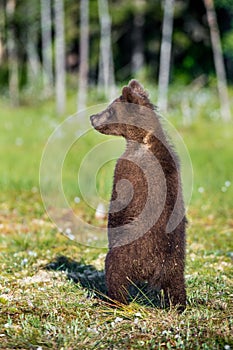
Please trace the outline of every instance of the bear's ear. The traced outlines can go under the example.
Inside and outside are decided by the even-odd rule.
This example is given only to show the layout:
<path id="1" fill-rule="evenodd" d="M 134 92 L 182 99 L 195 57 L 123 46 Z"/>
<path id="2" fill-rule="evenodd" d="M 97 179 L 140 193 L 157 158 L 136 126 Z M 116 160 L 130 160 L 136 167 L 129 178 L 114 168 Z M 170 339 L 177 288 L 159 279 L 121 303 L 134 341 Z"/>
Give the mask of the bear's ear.
<path id="1" fill-rule="evenodd" d="M 133 92 L 137 94 L 147 98 L 149 97 L 147 92 L 146 92 L 144 88 L 137 80 L 134 79 L 129 82 L 128 87 L 132 89 Z"/>
<path id="2" fill-rule="evenodd" d="M 131 103 L 142 105 L 146 104 L 145 103 L 146 98 L 135 91 L 132 90 L 129 86 L 125 86 L 122 90 L 122 95 L 126 102 Z"/>
<path id="3" fill-rule="evenodd" d="M 125 100 L 130 103 L 132 103 L 134 100 L 133 92 L 130 87 L 126 86 L 124 87 L 123 87 L 122 91 L 122 95 Z"/>

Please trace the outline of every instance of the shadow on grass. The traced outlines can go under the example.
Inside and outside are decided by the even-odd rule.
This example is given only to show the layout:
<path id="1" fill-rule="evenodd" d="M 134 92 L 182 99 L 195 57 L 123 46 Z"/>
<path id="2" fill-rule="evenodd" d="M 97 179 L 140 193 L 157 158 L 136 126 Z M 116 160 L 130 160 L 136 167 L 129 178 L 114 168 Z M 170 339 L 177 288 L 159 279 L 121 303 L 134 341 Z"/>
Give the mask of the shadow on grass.
<path id="1" fill-rule="evenodd" d="M 88 291 L 89 296 L 93 296 L 109 303 L 112 303 L 107 296 L 107 290 L 105 280 L 105 274 L 103 270 L 99 271 L 92 265 L 87 265 L 82 261 L 78 262 L 69 258 L 65 256 L 57 256 L 56 259 L 45 266 L 45 270 L 65 271 L 67 275 L 68 279 L 72 280 L 74 283 L 78 283 L 84 288 Z M 160 299 L 158 294 L 149 290 L 147 285 L 148 284 L 144 283 L 131 286 L 129 290 L 129 301 L 134 301 L 142 305 L 157 307 L 160 307 L 161 303 Z"/>
<path id="2" fill-rule="evenodd" d="M 78 283 L 84 288 L 90 292 L 90 295 L 95 295 L 102 298 L 107 295 L 107 291 L 105 281 L 105 275 L 103 270 L 99 271 L 92 265 L 88 265 L 83 262 L 84 261 L 78 262 L 64 256 L 58 256 L 55 260 L 46 265 L 45 268 L 47 270 L 62 271 L 66 272 L 68 279 L 72 280 L 73 282 Z"/>

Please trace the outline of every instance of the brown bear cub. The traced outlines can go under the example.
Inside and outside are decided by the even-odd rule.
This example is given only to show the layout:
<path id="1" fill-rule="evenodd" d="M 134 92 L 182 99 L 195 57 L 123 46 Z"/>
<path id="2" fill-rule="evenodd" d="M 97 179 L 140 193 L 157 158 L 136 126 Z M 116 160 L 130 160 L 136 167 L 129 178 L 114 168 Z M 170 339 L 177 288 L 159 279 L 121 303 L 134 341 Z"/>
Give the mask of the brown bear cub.
<path id="1" fill-rule="evenodd" d="M 136 80 L 132 80 L 128 85 L 123 88 L 121 96 L 115 100 L 101 113 L 91 116 L 91 122 L 94 128 L 103 134 L 123 136 L 127 143 L 125 152 L 118 160 L 115 168 L 113 188 L 108 217 L 108 229 L 109 251 L 106 257 L 105 266 L 108 295 L 112 300 L 122 303 L 128 303 L 128 291 L 130 286 L 142 282 L 146 282 L 151 290 L 158 291 L 163 290 L 165 301 L 183 310 L 186 304 L 186 294 L 184 277 L 185 257 L 185 230 L 186 222 L 184 206 L 182 195 L 179 162 L 177 157 L 164 132 L 158 115 L 145 90 Z"/>

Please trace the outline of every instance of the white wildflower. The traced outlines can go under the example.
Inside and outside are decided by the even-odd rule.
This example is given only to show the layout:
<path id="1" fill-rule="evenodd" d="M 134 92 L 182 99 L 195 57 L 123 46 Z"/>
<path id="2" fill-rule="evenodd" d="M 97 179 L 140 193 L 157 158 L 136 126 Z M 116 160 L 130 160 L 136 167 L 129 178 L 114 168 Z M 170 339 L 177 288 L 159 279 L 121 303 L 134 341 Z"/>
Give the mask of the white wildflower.
<path id="1" fill-rule="evenodd" d="M 111 322 L 112 329 L 113 328 L 114 328 L 117 322 L 118 323 L 122 321 L 124 319 L 120 317 L 116 317 L 114 321 Z"/>
<path id="2" fill-rule="evenodd" d="M 28 261 L 27 257 L 26 259 L 25 257 L 21 262 L 22 267 L 23 266 L 27 265 Z"/>
<path id="3" fill-rule="evenodd" d="M 80 203 L 80 199 L 77 195 L 74 199 L 74 201 L 76 204 Z"/>
<path id="4" fill-rule="evenodd" d="M 70 240 L 74 240 L 75 238 L 76 237 L 72 234 L 72 230 L 70 228 L 66 228 L 65 233 L 65 234 Z"/>
<path id="5" fill-rule="evenodd" d="M 12 324 L 11 323 L 8 323 L 4 324 L 4 327 L 7 328 L 11 328 L 12 326 Z"/>
<path id="6" fill-rule="evenodd" d="M 87 331 L 91 333 L 98 334 L 99 332 L 97 328 L 95 327 L 89 327 L 88 326 Z"/>
<path id="7" fill-rule="evenodd" d="M 96 209 L 95 216 L 95 218 L 100 220 L 105 218 L 106 214 L 106 211 L 105 207 L 103 203 L 99 203 Z"/>
<path id="8" fill-rule="evenodd" d="M 34 251 L 28 251 L 28 255 L 33 257 L 37 257 L 37 253 Z"/>

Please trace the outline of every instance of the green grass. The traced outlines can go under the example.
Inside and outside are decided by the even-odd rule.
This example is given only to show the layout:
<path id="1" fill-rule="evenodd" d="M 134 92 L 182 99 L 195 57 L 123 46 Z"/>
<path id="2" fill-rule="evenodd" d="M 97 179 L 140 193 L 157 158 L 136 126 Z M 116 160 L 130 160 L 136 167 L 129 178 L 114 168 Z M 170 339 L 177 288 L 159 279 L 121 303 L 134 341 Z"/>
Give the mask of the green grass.
<path id="1" fill-rule="evenodd" d="M 188 212 L 188 218 L 186 279 L 188 298 L 188 305 L 186 310 L 181 316 L 171 309 L 167 311 L 133 302 L 128 306 L 112 308 L 100 298 L 95 298 L 90 290 L 67 278 L 67 274 L 79 267 L 87 272 L 89 265 L 93 265 L 93 276 L 98 280 L 98 271 L 103 269 L 106 250 L 83 246 L 62 236 L 44 211 L 39 191 L 39 167 L 42 150 L 48 137 L 57 123 L 63 119 L 56 116 L 52 102 L 40 103 L 12 109 L 6 102 L 0 102 L 1 113 L 0 146 L 1 161 L 0 196 L 1 201 L 0 208 L 0 349 L 198 349 L 233 349 L 233 274 L 232 270 L 233 254 L 233 177 L 232 144 L 233 124 L 224 124 L 215 118 L 217 101 L 213 93 L 209 90 L 204 92 L 207 100 L 206 109 L 202 102 L 195 107 L 189 100 L 195 117 L 192 125 L 183 126 L 179 117 L 180 98 L 171 97 L 172 109 L 169 117 L 177 126 L 188 148 L 192 160 L 194 175 L 193 193 Z M 89 149 L 107 138 L 91 131 L 80 143 L 73 146 L 66 159 L 63 172 L 64 186 L 71 204 L 76 195 L 80 196 L 76 176 L 79 162 Z M 113 161 L 100 170 L 97 180 L 97 189 L 102 197 L 107 199 L 110 193 Z M 83 201 L 74 208 L 87 220 L 93 222 L 93 213 Z M 59 255 L 74 263 L 58 267 L 58 271 L 45 269 L 46 265 L 56 262 Z M 70 115 L 74 112 L 75 98 L 70 95 L 68 107 Z M 213 111 L 208 102 L 213 100 Z M 90 103 L 94 100 L 92 91 Z"/>

